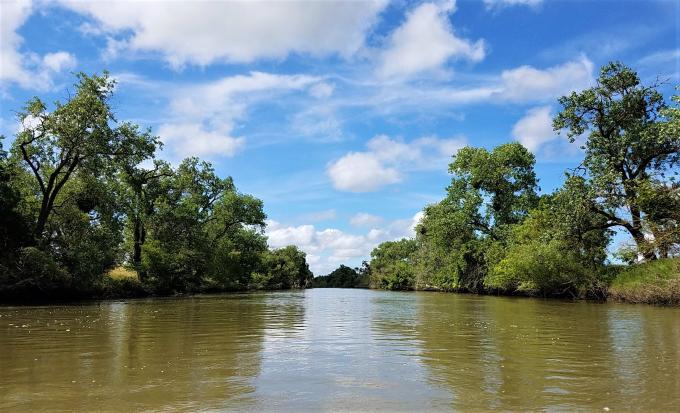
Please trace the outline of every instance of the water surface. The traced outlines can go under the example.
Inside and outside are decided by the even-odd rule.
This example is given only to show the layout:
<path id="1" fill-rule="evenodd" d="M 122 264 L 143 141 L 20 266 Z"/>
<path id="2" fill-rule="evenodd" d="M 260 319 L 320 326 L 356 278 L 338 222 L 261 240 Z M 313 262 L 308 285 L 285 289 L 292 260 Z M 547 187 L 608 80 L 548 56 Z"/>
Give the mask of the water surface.
<path id="1" fill-rule="evenodd" d="M 674 411 L 680 410 L 680 309 L 627 305 L 431 293 L 405 293 L 342 289 L 318 289 L 303 291 L 102 302 L 70 306 L 0 307 L 0 411 L 271 411 L 356 411 L 547 410 Z"/>

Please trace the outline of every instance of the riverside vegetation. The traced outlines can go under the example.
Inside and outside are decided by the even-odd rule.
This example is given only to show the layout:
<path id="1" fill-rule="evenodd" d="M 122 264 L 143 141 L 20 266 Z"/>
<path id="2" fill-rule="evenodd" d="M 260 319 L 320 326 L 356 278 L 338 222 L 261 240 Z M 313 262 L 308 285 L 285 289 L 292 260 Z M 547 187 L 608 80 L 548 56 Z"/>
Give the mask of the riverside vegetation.
<path id="1" fill-rule="evenodd" d="M 590 298 L 680 305 L 680 258 L 676 258 L 680 252 L 680 184 L 677 180 L 680 157 L 680 97 L 672 97 L 673 105 L 667 104 L 655 85 L 643 85 L 635 71 L 619 63 L 610 63 L 602 68 L 595 86 L 560 98 L 561 111 L 553 119 L 553 129 L 584 149 L 583 163 L 566 172 L 565 184 L 551 194 L 539 194 L 534 155 L 518 143 L 507 143 L 492 149 L 465 147 L 457 153 L 449 167 L 452 178 L 443 200 L 424 208 L 424 217 L 416 229 L 416 238 L 383 243 L 371 252 L 371 287 L 398 290 L 434 290 Z M 607 265 L 608 248 L 615 228 L 626 232 L 635 243 L 617 251 L 618 259 L 628 265 Z"/>
<path id="2" fill-rule="evenodd" d="M 492 149 L 465 147 L 457 153 L 449 167 L 452 178 L 443 201 L 427 206 L 414 238 L 385 242 L 373 250 L 370 262 L 357 269 L 342 266 L 328 276 L 313 278 L 302 251 L 293 246 L 269 251 L 263 232 L 265 217 L 260 199 L 238 192 L 231 178 L 219 178 L 210 164 L 191 157 L 175 168 L 154 156 L 161 144 L 159 138 L 131 123 L 117 123 L 109 104 L 115 82 L 106 75 L 79 75 L 75 92 L 65 103 L 57 102 L 50 108 L 38 98 L 29 101 L 18 115 L 22 127 L 7 153 L 0 148 L 0 298 L 39 298 L 131 296 L 193 292 L 318 287 L 367 287 L 397 290 L 430 290 L 590 298 L 680 304 L 680 245 L 680 184 L 677 180 L 680 157 L 680 97 L 672 96 L 673 106 L 667 103 L 654 85 L 644 86 L 634 71 L 618 62 L 604 66 L 594 87 L 559 98 L 562 109 L 554 119 L 554 129 L 585 150 L 583 163 L 566 172 L 564 186 L 549 194 L 539 194 L 534 155 L 519 143 L 508 143 Z M 607 264 L 608 248 L 615 228 L 627 232 L 635 243 L 616 252 L 623 265 Z"/>
<path id="3" fill-rule="evenodd" d="M 40 299 L 129 296 L 235 290 L 305 288 L 312 278 L 304 253 L 294 246 L 270 251 L 263 233 L 266 218 L 261 200 L 239 192 L 231 178 L 220 178 L 209 163 L 193 158 L 184 159 L 176 168 L 154 157 L 162 142 L 149 131 L 131 123 L 117 122 L 110 103 L 115 83 L 106 73 L 102 75 L 78 75 L 74 90 L 65 102 L 57 102 L 50 106 L 37 97 L 29 101 L 18 115 L 21 127 L 8 151 L 3 151 L 0 138 L 0 299 Z"/>

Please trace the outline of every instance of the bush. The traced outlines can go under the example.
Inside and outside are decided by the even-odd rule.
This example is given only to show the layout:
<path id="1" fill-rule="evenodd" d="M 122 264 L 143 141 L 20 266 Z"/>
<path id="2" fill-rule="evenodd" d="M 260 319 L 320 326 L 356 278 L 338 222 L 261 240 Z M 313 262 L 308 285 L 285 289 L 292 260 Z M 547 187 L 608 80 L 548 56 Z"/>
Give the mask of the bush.
<path id="1" fill-rule="evenodd" d="M 498 264 L 491 268 L 485 280 L 485 284 L 488 288 L 534 295 L 558 295 L 585 296 L 595 283 L 596 279 L 594 272 L 584 267 L 577 256 L 570 251 L 565 243 L 559 240 L 552 240 L 548 242 L 537 241 L 511 246 Z"/>
<path id="2" fill-rule="evenodd" d="M 148 275 L 148 282 L 157 290 L 163 293 L 193 291 L 199 286 L 197 268 L 201 267 L 200 262 L 203 257 L 196 250 L 185 248 L 180 248 L 176 250 L 169 250 L 158 240 L 147 241 L 143 247 L 143 257 L 142 268 Z"/>
<path id="3" fill-rule="evenodd" d="M 35 247 L 26 247 L 20 249 L 17 254 L 16 267 L 0 269 L 0 285 L 2 290 L 0 295 L 10 298 L 26 297 L 42 298 L 70 288 L 72 284 L 72 279 L 66 270 L 62 267 L 47 253 Z"/>
<path id="4" fill-rule="evenodd" d="M 101 283 L 99 295 L 103 298 L 118 298 L 141 297 L 149 296 L 150 292 L 137 278 L 127 277 L 113 278 L 109 277 L 105 277 Z"/>

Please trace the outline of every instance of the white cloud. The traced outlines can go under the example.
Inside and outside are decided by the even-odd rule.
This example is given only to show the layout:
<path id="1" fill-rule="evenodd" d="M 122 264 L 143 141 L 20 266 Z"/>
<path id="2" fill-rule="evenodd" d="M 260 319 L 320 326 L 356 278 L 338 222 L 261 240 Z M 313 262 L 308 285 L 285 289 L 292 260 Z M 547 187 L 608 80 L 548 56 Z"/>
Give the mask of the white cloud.
<path id="1" fill-rule="evenodd" d="M 566 94 L 572 91 L 587 88 L 592 84 L 594 64 L 588 59 L 583 57 L 578 60 L 569 62 L 542 70 L 529 66 L 522 66 L 515 69 L 503 71 L 501 75 L 502 87 L 498 94 L 502 99 L 519 102 L 553 98 Z"/>
<path id="2" fill-rule="evenodd" d="M 526 113 L 514 126 L 512 130 L 513 137 L 528 149 L 534 153 L 543 145 L 557 138 L 557 134 L 553 131 L 551 110 L 550 106 L 543 106 L 529 109 Z"/>
<path id="3" fill-rule="evenodd" d="M 327 172 L 332 181 L 335 188 L 339 190 L 354 192 L 369 192 L 374 191 L 386 185 L 392 184 L 402 181 L 402 171 L 437 169 L 442 167 L 458 149 L 466 145 L 465 138 L 441 139 L 434 137 L 423 137 L 409 143 L 383 135 L 378 135 L 367 142 L 367 152 L 350 152 L 329 165 Z"/>
<path id="4" fill-rule="evenodd" d="M 536 155 L 540 157 L 541 161 L 555 161 L 562 162 L 582 156 L 582 147 L 587 139 L 587 132 L 578 137 L 574 143 L 570 143 L 567 139 L 561 137 L 552 129 L 552 120 L 553 116 L 550 106 L 539 106 L 527 110 L 524 116 L 515 123 L 512 130 L 513 137 Z"/>
<path id="5" fill-rule="evenodd" d="M 328 168 L 328 173 L 336 189 L 353 192 L 369 192 L 374 191 L 385 185 L 396 183 L 401 181 L 400 173 L 394 168 L 386 166 L 372 153 L 358 152 L 353 152 L 344 156 L 331 164 Z"/>
<path id="6" fill-rule="evenodd" d="M 205 130 L 201 124 L 193 123 L 173 123 L 171 124 L 163 124 L 158 130 L 158 134 L 166 147 L 170 148 L 173 154 L 183 157 L 190 156 L 204 157 L 213 159 L 217 156 L 232 156 L 242 149 L 245 143 L 245 139 L 241 137 L 235 137 L 229 136 L 229 130 L 219 131 L 211 131 Z"/>
<path id="7" fill-rule="evenodd" d="M 366 213 L 361 212 L 356 214 L 350 218 L 350 224 L 355 227 L 373 227 L 379 224 L 383 221 L 382 217 Z"/>
<path id="8" fill-rule="evenodd" d="M 393 82 L 387 85 L 383 83 L 368 84 L 356 97 L 341 102 L 348 106 L 365 109 L 366 116 L 391 116 L 393 121 L 419 123 L 435 121 L 443 117 L 452 118 L 460 114 L 460 108 L 466 105 L 485 103 L 504 105 L 510 103 L 548 104 L 553 102 L 560 96 L 592 86 L 594 82 L 594 64 L 585 56 L 548 67 L 522 66 L 491 74 L 469 75 L 467 82 L 460 76 L 455 84 L 438 78 L 422 78 L 417 82 Z"/>
<path id="9" fill-rule="evenodd" d="M 95 19 L 101 30 L 116 38 L 119 47 L 132 51 L 160 53 L 173 67 L 180 67 L 187 63 L 206 65 L 216 62 L 251 62 L 260 58 L 281 59 L 292 53 L 305 53 L 317 56 L 335 54 L 345 57 L 351 56 L 364 46 L 365 35 L 376 21 L 379 14 L 386 5 L 386 1 L 336 1 L 252 2 L 196 1 L 136 2 L 133 7 L 128 2 L 73 1 L 63 0 L 61 4 L 77 12 L 90 16 Z"/>
<path id="10" fill-rule="evenodd" d="M 484 0 L 484 4 L 488 10 L 511 6 L 526 6 L 530 7 L 535 8 L 543 4 L 543 0 Z"/>
<path id="11" fill-rule="evenodd" d="M 387 48 L 382 54 L 378 72 L 382 77 L 401 77 L 413 75 L 420 72 L 439 69 L 451 59 L 462 58 L 475 62 L 483 59 L 485 55 L 484 41 L 480 40 L 474 42 L 456 36 L 449 20 L 449 14 L 455 10 L 455 4 L 452 0 L 442 3 L 423 3 L 407 14 L 406 21 L 391 34 L 387 42 Z"/>
<path id="12" fill-rule="evenodd" d="M 60 72 L 75 67 L 76 63 L 75 57 L 71 54 L 66 52 L 60 51 L 61 52 L 50 53 L 46 54 L 43 58 L 43 63 L 46 68 L 54 72 Z"/>
<path id="13" fill-rule="evenodd" d="M 245 139 L 234 135 L 237 124 L 245 118 L 250 107 L 263 100 L 270 99 L 276 94 L 302 91 L 318 82 L 318 78 L 302 75 L 280 75 L 258 72 L 252 72 L 247 75 L 236 75 L 205 83 L 178 87 L 173 92 L 170 102 L 171 119 L 161 124 L 158 134 L 166 145 L 164 149 L 174 159 L 190 156 L 199 156 L 214 160 L 217 157 L 232 156 L 245 146 Z"/>
<path id="14" fill-rule="evenodd" d="M 30 89 L 45 90 L 52 87 L 54 75 L 75 66 L 76 60 L 74 56 L 66 52 L 62 51 L 46 54 L 42 57 L 32 52 L 21 52 L 20 48 L 23 42 L 23 38 L 17 34 L 17 30 L 22 26 L 33 12 L 33 5 L 31 1 L 23 1 L 3 0 L 1 5 L 0 20 L 0 84 L 11 83 L 16 83 L 25 88 Z"/>
<path id="15" fill-rule="evenodd" d="M 351 234 L 336 228 L 317 229 L 314 225 L 286 226 L 274 221 L 268 221 L 266 231 L 270 248 L 280 248 L 291 244 L 297 246 L 307 253 L 308 262 L 315 275 L 327 274 L 341 264 L 353 266 L 360 264 L 361 260 L 370 258 L 370 251 L 382 242 L 415 236 L 414 228 L 422 217 L 422 212 L 418 212 L 411 218 L 394 220 L 381 228 L 373 228 L 363 235 Z"/>

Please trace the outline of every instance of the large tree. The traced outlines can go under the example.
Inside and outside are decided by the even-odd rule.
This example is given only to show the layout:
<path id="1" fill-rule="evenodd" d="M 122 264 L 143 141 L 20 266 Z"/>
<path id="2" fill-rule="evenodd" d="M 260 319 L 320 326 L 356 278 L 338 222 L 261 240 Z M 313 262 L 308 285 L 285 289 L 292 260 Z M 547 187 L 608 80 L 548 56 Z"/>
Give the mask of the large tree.
<path id="1" fill-rule="evenodd" d="M 553 127 L 558 133 L 564 130 L 572 143 L 585 135 L 585 157 L 582 165 L 572 173 L 584 176 L 589 189 L 589 200 L 592 211 L 606 218 L 605 227 L 621 227 L 628 231 L 634 240 L 640 253 L 648 260 L 656 256 L 645 237 L 645 216 L 653 213 L 657 204 L 653 202 L 645 202 L 646 191 L 654 185 L 666 185 L 668 172 L 672 174 L 680 159 L 680 138 L 678 128 L 667 127 L 664 115 L 666 104 L 656 85 L 643 85 L 637 73 L 620 63 L 610 63 L 602 68 L 596 83 L 593 87 L 559 98 L 563 110 L 554 118 Z"/>
<path id="2" fill-rule="evenodd" d="M 125 158 L 127 164 L 135 164 L 151 156 L 157 146 L 157 139 L 148 133 L 140 132 L 136 126 L 126 123 L 116 126 L 115 118 L 109 102 L 116 84 L 107 74 L 90 76 L 80 73 L 74 91 L 64 102 L 56 102 L 52 111 L 38 96 L 30 100 L 19 115 L 22 128 L 16 136 L 13 146 L 13 155 L 21 160 L 34 177 L 39 198 L 39 207 L 34 228 L 34 236 L 37 242 L 42 239 L 49 219 L 55 207 L 55 203 L 69 181 L 80 171 L 97 175 L 106 173 L 107 169 Z"/>
<path id="3" fill-rule="evenodd" d="M 536 194 L 537 182 L 534 170 L 535 158 L 525 147 L 518 143 L 507 143 L 499 146 L 490 151 L 483 148 L 465 147 L 458 152 L 448 170 L 453 176 L 447 198 L 451 202 L 464 209 L 470 209 L 469 222 L 476 230 L 494 238 L 502 237 L 502 231 L 506 226 L 520 222 L 536 204 L 538 199 Z"/>

